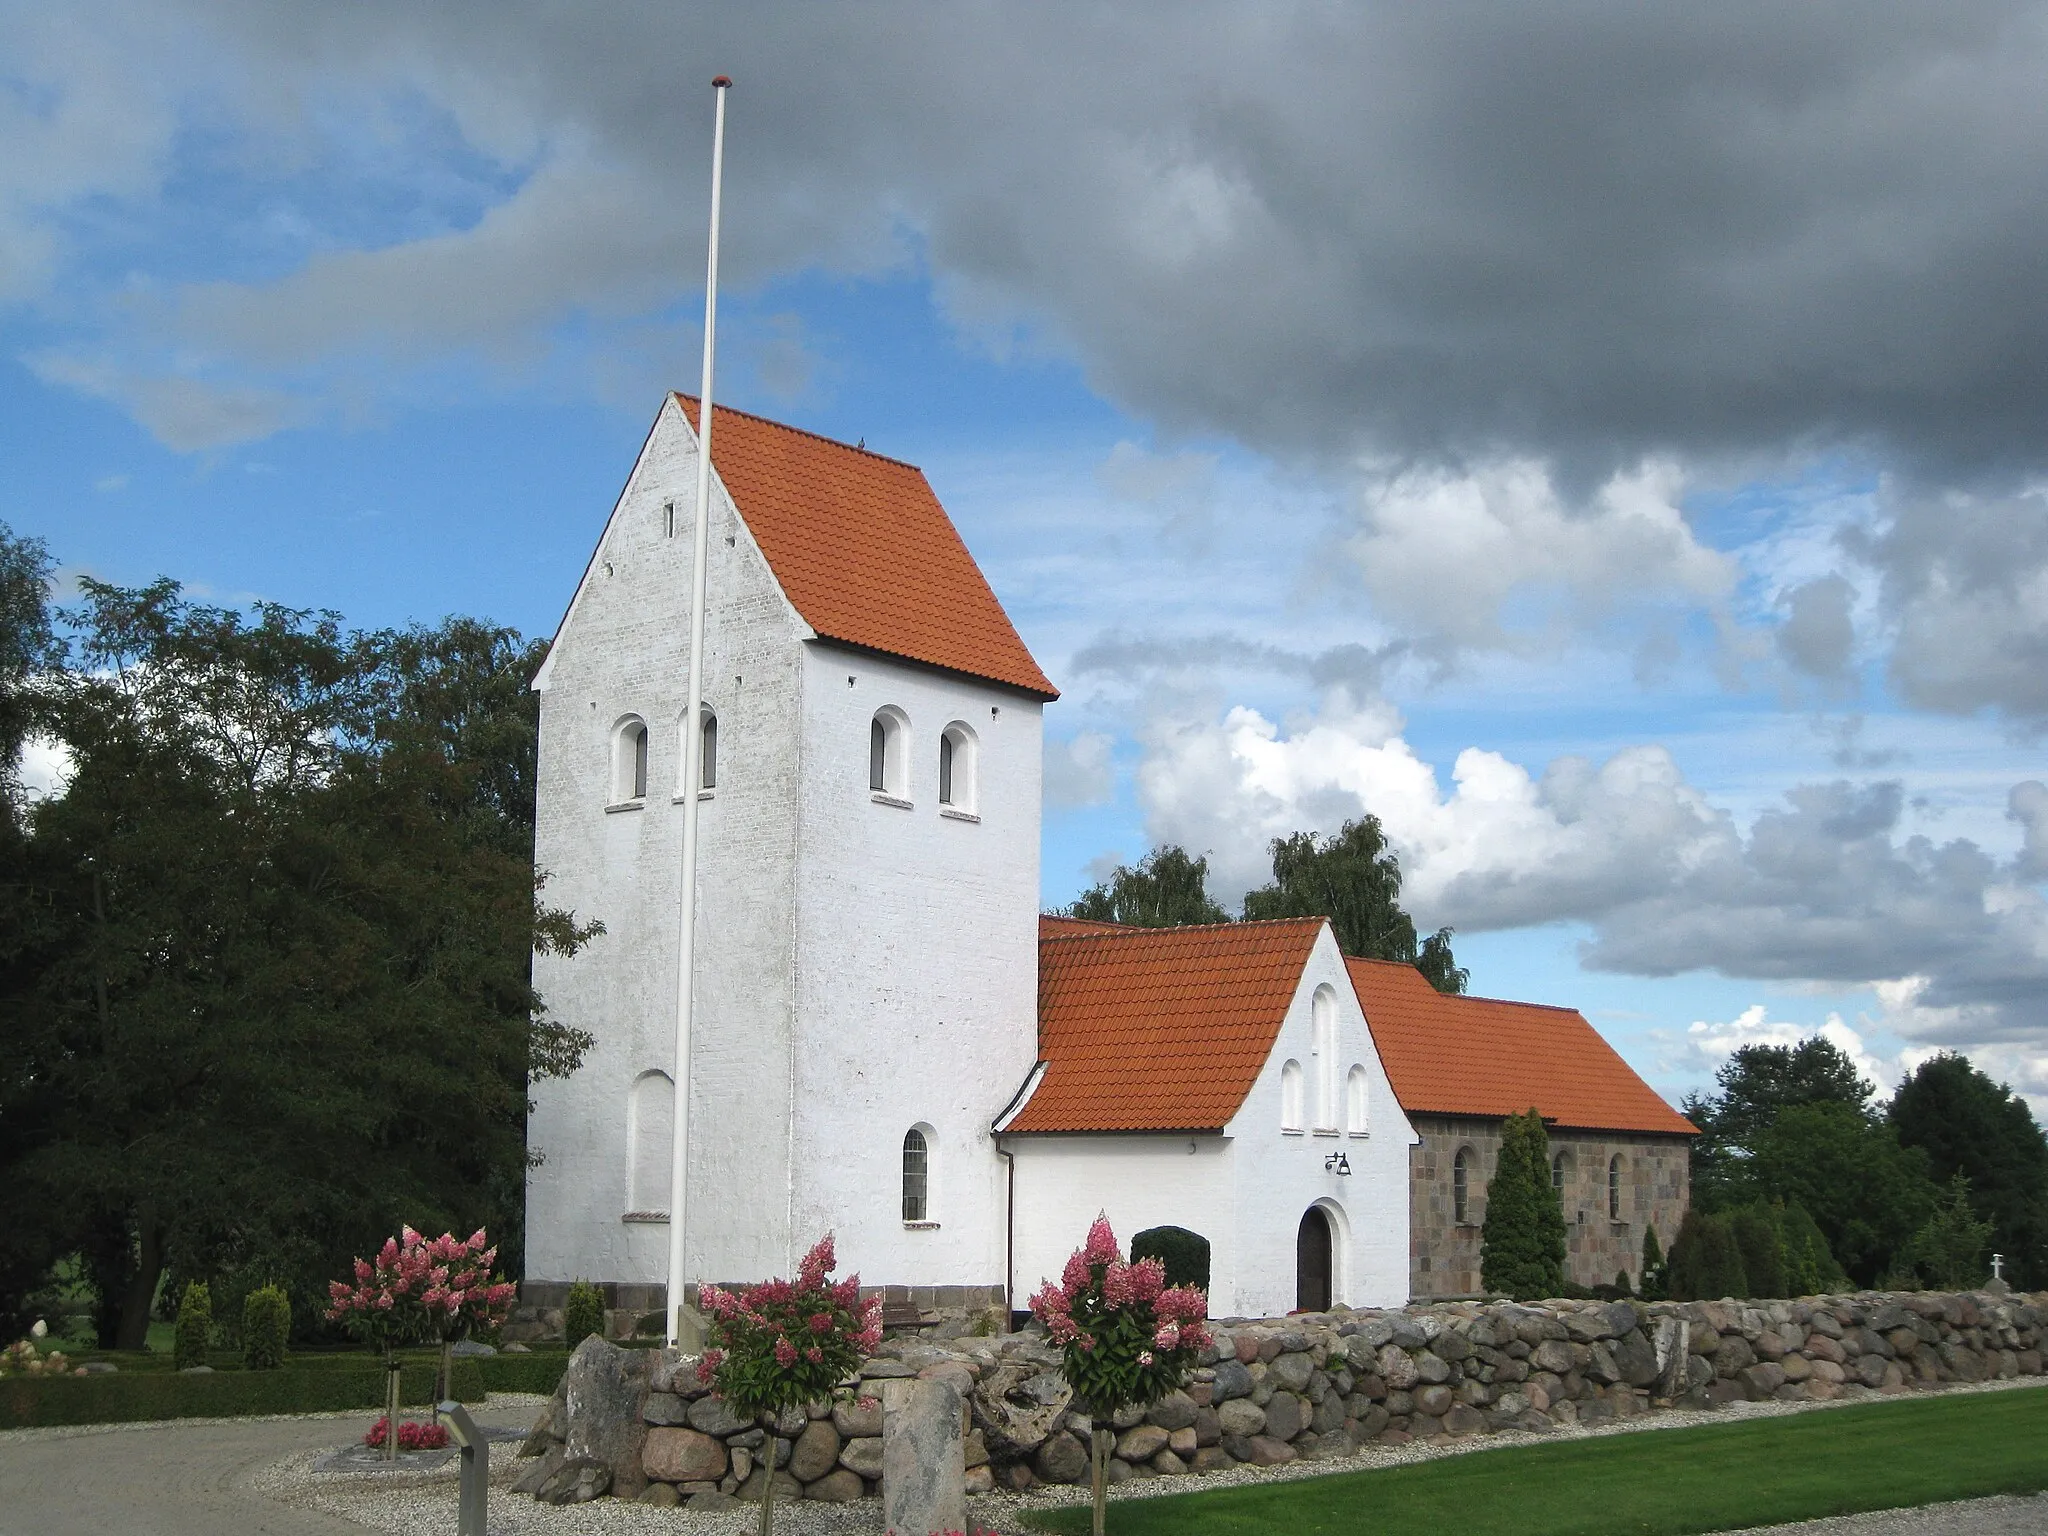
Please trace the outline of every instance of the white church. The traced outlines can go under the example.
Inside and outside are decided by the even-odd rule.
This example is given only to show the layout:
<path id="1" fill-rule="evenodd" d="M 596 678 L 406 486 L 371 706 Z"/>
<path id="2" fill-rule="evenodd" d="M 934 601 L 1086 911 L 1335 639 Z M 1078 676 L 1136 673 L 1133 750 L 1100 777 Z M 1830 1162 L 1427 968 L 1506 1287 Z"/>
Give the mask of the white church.
<path id="1" fill-rule="evenodd" d="M 1121 1237 L 1171 1224 L 1210 1241 L 1213 1316 L 1403 1303 L 1417 1287 L 1411 1245 L 1411 1151 L 1423 1141 L 1389 1078 L 1351 966 L 1321 920 L 1146 931 L 1039 917 L 1042 711 L 1056 696 L 917 468 L 723 407 L 714 432 L 703 716 L 685 718 L 696 461 L 695 401 L 670 395 L 654 423 L 536 678 L 541 714 L 536 857 L 551 900 L 606 930 L 575 958 L 536 957 L 535 984 L 553 1013 L 597 1037 L 579 1072 L 535 1086 L 525 1252 L 528 1296 L 583 1277 L 606 1284 L 618 1305 L 662 1310 L 667 1262 L 683 805 L 696 794 L 701 818 L 685 1253 L 693 1283 L 786 1275 L 820 1233 L 836 1232 L 842 1269 L 921 1304 L 1020 1307 L 1105 1210 Z M 1688 1127 L 1660 1103 L 1636 1128 L 1682 1147 Z M 701 784 L 681 783 L 688 729 L 703 731 Z"/>

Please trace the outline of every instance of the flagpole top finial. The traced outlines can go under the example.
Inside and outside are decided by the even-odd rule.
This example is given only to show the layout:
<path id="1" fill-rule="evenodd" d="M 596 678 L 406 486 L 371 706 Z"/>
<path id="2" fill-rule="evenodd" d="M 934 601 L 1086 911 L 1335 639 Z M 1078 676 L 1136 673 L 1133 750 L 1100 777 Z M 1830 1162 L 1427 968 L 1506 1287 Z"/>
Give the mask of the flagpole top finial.
<path id="1" fill-rule="evenodd" d="M 714 89 L 726 89 L 731 87 L 733 83 L 730 77 L 723 75 L 718 75 L 712 82 Z"/>

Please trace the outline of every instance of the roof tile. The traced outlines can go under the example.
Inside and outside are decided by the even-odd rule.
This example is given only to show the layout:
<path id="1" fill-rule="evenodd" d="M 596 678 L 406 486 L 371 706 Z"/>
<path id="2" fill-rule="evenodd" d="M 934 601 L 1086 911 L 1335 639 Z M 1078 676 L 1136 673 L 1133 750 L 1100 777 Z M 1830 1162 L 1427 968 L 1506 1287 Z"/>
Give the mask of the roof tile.
<path id="1" fill-rule="evenodd" d="M 793 607 L 819 636 L 998 682 L 1047 699 L 1059 696 L 1018 635 L 920 470 L 891 459 L 722 406 L 715 409 L 712 461 Z M 698 401 L 678 393 L 676 399 L 695 429 Z"/>
<path id="2" fill-rule="evenodd" d="M 1236 1113 L 1268 1057 L 1324 922 L 1320 918 L 1161 929 L 1087 925 L 1101 930 L 1040 939 L 1040 1055 L 1047 1069 L 1032 1096 L 1006 1129 L 1021 1132 L 1220 1130 Z M 1073 920 L 1041 920 L 1041 934 L 1053 923 L 1073 924 Z"/>
<path id="3" fill-rule="evenodd" d="M 1352 958 L 1346 961 L 1367 1023 L 1398 1100 L 1407 1113 L 1498 1117 L 1535 1107 L 1546 1120 L 1569 1128 L 1690 1135 L 1697 1130 L 1647 1085 L 1575 1009 L 1441 994 L 1411 965 Z"/>

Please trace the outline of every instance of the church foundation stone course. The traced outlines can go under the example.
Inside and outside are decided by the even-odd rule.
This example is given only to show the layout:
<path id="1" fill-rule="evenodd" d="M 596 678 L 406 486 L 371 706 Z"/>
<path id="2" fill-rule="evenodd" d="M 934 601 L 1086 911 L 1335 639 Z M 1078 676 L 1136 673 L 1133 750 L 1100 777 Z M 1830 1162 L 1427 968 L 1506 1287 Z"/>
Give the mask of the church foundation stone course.
<path id="1" fill-rule="evenodd" d="M 1542 1432 L 1677 1408 L 1710 1408 L 1743 1401 L 1824 1402 L 1879 1397 L 2044 1373 L 2048 1296 L 1980 1293 L 1866 1293 L 1779 1301 L 1463 1303 L 1214 1323 L 1211 1356 L 1183 1391 L 1117 1417 L 1114 1478 L 1186 1475 L 1353 1455 L 1365 1444 L 1457 1439 L 1506 1430 Z M 529 1461 L 513 1490 L 564 1503 L 610 1495 L 715 1508 L 758 1497 L 772 1465 L 779 1494 L 837 1503 L 881 1494 L 892 1464 L 883 1430 L 888 1414 L 910 1414 L 921 1429 L 904 1441 L 962 1469 L 966 1493 L 1086 1481 L 1090 1421 L 1072 1408 L 1055 1349 L 1037 1333 L 949 1341 L 893 1340 L 863 1366 L 857 1397 L 771 1423 L 740 1423 L 695 1377 L 695 1359 L 666 1349 L 623 1350 L 599 1338 L 585 1339 L 519 1455 Z M 938 1399 L 947 1400 L 948 1426 L 927 1422 Z"/>

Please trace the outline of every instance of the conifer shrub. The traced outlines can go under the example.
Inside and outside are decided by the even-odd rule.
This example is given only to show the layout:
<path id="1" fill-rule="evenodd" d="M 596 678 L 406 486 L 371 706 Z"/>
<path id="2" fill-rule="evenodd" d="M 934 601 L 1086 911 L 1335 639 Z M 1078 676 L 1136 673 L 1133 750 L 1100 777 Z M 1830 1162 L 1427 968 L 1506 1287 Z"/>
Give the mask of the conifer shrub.
<path id="1" fill-rule="evenodd" d="M 1210 1278 L 1211 1245 L 1207 1239 L 1196 1233 L 1176 1226 L 1160 1226 L 1134 1235 L 1130 1245 L 1131 1261 L 1154 1257 L 1162 1261 L 1168 1287 L 1192 1285 L 1206 1291 Z"/>
<path id="2" fill-rule="evenodd" d="M 602 1336 L 604 1325 L 604 1310 L 602 1293 L 596 1285 L 580 1279 L 571 1285 L 564 1307 L 564 1335 L 566 1347 L 572 1352 L 585 1337 L 595 1334 Z"/>
<path id="3" fill-rule="evenodd" d="M 1726 1297 L 1745 1297 L 1751 1294 L 1732 1220 L 1727 1214 L 1705 1215 L 1690 1209 L 1670 1250 L 1668 1289 L 1673 1300 L 1711 1300 Z"/>
<path id="4" fill-rule="evenodd" d="M 1785 1283 L 1788 1296 L 1831 1294 L 1848 1289 L 1851 1283 L 1834 1257 L 1821 1230 L 1803 1206 L 1793 1203 L 1774 1209 L 1780 1228 L 1785 1260 Z"/>
<path id="5" fill-rule="evenodd" d="M 1566 1231 L 1561 1205 L 1551 1181 L 1548 1143 L 1539 1111 L 1533 1108 L 1504 1120 L 1499 1160 L 1486 1192 L 1487 1206 L 1481 1237 L 1481 1284 L 1486 1291 L 1525 1300 L 1560 1296 L 1565 1286 Z"/>
<path id="6" fill-rule="evenodd" d="M 175 1325 L 173 1355 L 175 1367 L 179 1370 L 206 1365 L 212 1324 L 210 1293 L 204 1282 L 188 1282 L 182 1295 Z"/>
<path id="7" fill-rule="evenodd" d="M 1769 1207 L 1753 1206 L 1735 1211 L 1731 1217 L 1734 1239 L 1741 1255 L 1747 1290 L 1730 1294 L 1771 1299 L 1788 1296 L 1785 1257 L 1780 1222 Z"/>
<path id="8" fill-rule="evenodd" d="M 1932 1216 L 1914 1235 L 1901 1255 L 1906 1272 L 1921 1282 L 1938 1289 L 1951 1290 L 1969 1288 L 1982 1284 L 1989 1270 L 1985 1260 L 1994 1224 L 1976 1219 L 1971 1206 L 1969 1182 L 1962 1173 L 1955 1174 Z"/>
<path id="9" fill-rule="evenodd" d="M 290 1301 L 284 1290 L 273 1284 L 253 1290 L 244 1299 L 241 1322 L 241 1336 L 244 1367 L 253 1370 L 277 1369 L 283 1365 L 290 1328 Z"/>
<path id="10" fill-rule="evenodd" d="M 1665 1300 L 1668 1293 L 1667 1260 L 1661 1248 L 1654 1225 L 1645 1224 L 1641 1260 L 1640 1296 L 1645 1300 Z"/>

